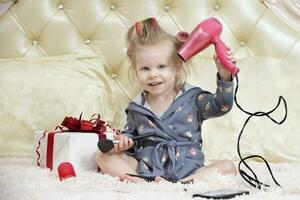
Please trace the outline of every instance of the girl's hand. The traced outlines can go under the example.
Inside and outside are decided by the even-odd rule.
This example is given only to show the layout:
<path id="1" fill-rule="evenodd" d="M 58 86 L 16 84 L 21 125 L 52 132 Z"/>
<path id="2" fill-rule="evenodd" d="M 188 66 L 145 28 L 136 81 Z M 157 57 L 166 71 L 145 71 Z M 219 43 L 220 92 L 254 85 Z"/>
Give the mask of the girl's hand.
<path id="1" fill-rule="evenodd" d="M 133 140 L 130 138 L 126 136 L 121 134 L 119 135 L 116 134 L 115 136 L 114 134 L 114 138 L 120 141 L 119 142 L 119 143 L 114 145 L 114 149 L 112 150 L 116 153 L 119 153 L 126 150 L 130 149 L 134 144 Z"/>
<path id="2" fill-rule="evenodd" d="M 231 72 L 222 65 L 216 55 L 216 53 L 213 57 L 217 67 L 219 76 L 220 76 L 221 80 L 226 81 L 230 81 L 231 79 Z M 229 47 L 229 50 L 227 52 L 227 56 L 230 61 L 235 64 L 236 62 L 235 58 L 232 52 L 231 51 Z"/>

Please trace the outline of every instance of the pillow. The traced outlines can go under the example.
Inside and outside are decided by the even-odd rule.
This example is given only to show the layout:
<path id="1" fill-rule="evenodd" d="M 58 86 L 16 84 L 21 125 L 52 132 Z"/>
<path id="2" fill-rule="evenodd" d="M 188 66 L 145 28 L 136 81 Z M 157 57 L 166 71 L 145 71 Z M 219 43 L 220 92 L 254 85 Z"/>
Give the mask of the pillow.
<path id="1" fill-rule="evenodd" d="M 88 120 L 93 113 L 98 113 L 108 122 L 112 121 L 115 113 L 113 93 L 114 87 L 114 83 L 108 76 L 105 63 L 101 56 L 67 56 L 36 58 L 6 59 L 0 60 L 0 118 L 1 122 L 0 131 L 0 156 L 16 156 L 14 155 L 26 156 L 31 155 L 32 149 L 32 134 L 34 130 L 49 130 L 54 128 L 61 123 L 65 116 L 69 116 L 78 117 L 83 111 L 83 118 Z"/>

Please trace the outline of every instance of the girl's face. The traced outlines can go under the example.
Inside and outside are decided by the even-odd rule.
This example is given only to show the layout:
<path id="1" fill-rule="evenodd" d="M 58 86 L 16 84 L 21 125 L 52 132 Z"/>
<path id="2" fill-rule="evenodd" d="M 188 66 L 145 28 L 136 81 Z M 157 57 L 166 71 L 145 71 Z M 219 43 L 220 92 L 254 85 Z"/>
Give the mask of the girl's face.
<path id="1" fill-rule="evenodd" d="M 156 44 L 152 45 L 148 45 L 138 46 L 135 52 L 135 62 L 136 66 L 135 70 L 138 81 L 143 90 L 147 91 L 149 95 L 155 97 L 163 95 L 168 95 L 176 93 L 175 83 L 176 85 L 176 75 L 177 71 L 176 65 L 174 61 L 174 46 L 170 41 L 166 40 Z"/>

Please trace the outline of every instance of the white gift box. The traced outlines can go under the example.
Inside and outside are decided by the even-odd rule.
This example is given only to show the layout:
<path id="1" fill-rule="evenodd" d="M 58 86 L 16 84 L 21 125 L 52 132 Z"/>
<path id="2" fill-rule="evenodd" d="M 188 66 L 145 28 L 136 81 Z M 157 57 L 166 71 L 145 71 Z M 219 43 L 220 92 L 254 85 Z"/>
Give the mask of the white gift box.
<path id="1" fill-rule="evenodd" d="M 99 136 L 95 133 L 69 132 L 61 132 L 54 135 L 53 150 L 53 169 L 57 174 L 57 169 L 60 163 L 65 162 L 70 162 L 73 166 L 76 173 L 86 171 L 97 171 L 98 167 L 96 161 L 96 153 L 98 150 L 97 144 L 99 140 Z M 37 163 L 38 154 L 36 152 L 40 138 L 41 142 L 38 152 L 40 153 L 40 157 L 39 162 L 41 167 L 46 168 L 48 138 L 47 133 L 43 139 L 41 139 L 43 135 L 43 131 L 35 131 L 34 133 L 33 142 L 34 146 L 33 153 L 33 161 L 35 165 L 39 165 Z M 113 132 L 106 132 L 106 139 L 113 139 Z"/>

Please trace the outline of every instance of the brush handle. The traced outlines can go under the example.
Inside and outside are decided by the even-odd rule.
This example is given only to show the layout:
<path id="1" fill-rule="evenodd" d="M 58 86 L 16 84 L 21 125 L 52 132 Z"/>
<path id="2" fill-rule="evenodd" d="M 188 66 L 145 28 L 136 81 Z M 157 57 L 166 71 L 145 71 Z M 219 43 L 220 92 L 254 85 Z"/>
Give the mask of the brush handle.
<path id="1" fill-rule="evenodd" d="M 115 140 L 106 139 L 102 140 L 99 140 L 98 144 L 97 145 L 100 151 L 104 153 L 106 153 L 110 151 L 110 150 L 114 148 L 114 145 L 119 143 L 119 140 Z M 134 141 L 144 138 L 145 138 L 156 134 L 154 133 L 147 133 L 149 134 L 145 134 L 137 136 L 133 136 L 131 139 Z"/>
<path id="2" fill-rule="evenodd" d="M 148 137 L 155 135 L 155 133 L 147 133 L 149 134 L 145 134 L 131 137 L 132 140 L 134 141 Z M 119 140 L 113 140 L 113 144 L 118 144 L 119 142 Z"/>

